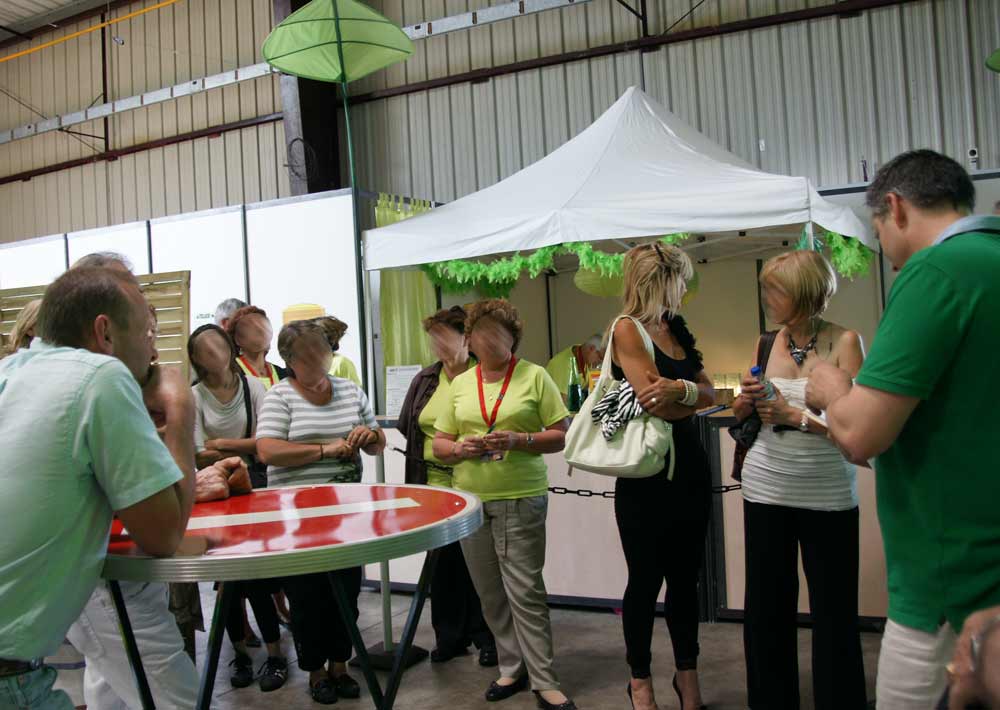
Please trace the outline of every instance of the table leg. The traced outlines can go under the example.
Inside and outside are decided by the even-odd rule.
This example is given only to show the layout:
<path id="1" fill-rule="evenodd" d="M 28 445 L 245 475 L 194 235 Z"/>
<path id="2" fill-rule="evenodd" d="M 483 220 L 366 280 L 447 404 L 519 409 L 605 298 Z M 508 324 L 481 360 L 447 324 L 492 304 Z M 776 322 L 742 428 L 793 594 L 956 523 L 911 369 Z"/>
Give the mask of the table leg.
<path id="1" fill-rule="evenodd" d="M 129 662 L 136 680 L 137 687 L 142 704 L 143 710 L 155 710 L 155 706 L 131 625 L 119 583 L 115 580 L 109 580 L 108 585 L 119 620 L 121 631 Z"/>
<path id="2" fill-rule="evenodd" d="M 197 706 L 198 710 L 210 710 L 212 696 L 226 623 L 227 617 L 237 583 L 230 582 L 221 584 L 217 594 L 216 603 L 211 625 L 205 665 L 198 697 Z"/>
<path id="3" fill-rule="evenodd" d="M 384 694 L 372 668 L 365 644 L 340 581 L 332 573 L 328 575 L 344 623 L 348 630 L 376 708 L 380 710 L 392 710 L 402 677 L 406 669 L 404 661 L 409 650 L 412 646 L 424 604 L 428 596 L 430 581 L 439 556 L 439 551 L 435 549 L 428 552 L 425 560 L 400 641 L 395 648 L 393 665 Z"/>
<path id="4" fill-rule="evenodd" d="M 329 572 L 328 576 L 338 609 L 346 629 L 347 629 L 356 652 L 358 660 L 376 708 L 383 708 L 383 695 L 381 687 L 372 667 L 366 647 L 357 624 L 357 620 L 353 616 L 352 609 L 342 584 L 335 574 Z"/>
<path id="5" fill-rule="evenodd" d="M 405 668 L 404 660 L 413 643 L 423 607 L 427 599 L 431 580 L 440 554 L 437 548 L 427 553 L 417 585 L 400 641 L 395 651 L 395 657 L 392 670 L 389 677 L 381 710 L 392 710 Z"/>

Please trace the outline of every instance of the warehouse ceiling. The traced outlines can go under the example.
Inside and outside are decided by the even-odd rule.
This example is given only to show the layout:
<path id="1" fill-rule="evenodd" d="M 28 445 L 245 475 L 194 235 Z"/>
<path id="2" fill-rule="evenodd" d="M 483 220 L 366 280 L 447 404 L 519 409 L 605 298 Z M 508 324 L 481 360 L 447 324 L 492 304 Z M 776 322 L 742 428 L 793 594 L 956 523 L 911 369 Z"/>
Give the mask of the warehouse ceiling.
<path id="1" fill-rule="evenodd" d="M 0 0 L 0 41 L 11 39 L 21 34 L 29 34 L 34 30 L 47 26 L 58 27 L 61 21 L 73 16 L 108 5 L 108 0 Z"/>

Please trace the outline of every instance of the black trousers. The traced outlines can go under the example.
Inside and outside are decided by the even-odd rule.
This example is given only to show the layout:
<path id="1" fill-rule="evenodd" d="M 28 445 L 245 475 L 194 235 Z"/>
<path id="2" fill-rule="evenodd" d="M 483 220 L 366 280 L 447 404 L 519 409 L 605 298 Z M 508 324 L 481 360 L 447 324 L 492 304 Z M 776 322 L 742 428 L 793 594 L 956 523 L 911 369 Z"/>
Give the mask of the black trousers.
<path id="1" fill-rule="evenodd" d="M 245 640 L 245 634 L 242 598 L 248 600 L 255 616 L 264 643 L 277 643 L 280 639 L 279 621 L 271 593 L 277 585 L 271 580 L 228 582 L 227 585 L 234 585 L 236 589 L 226 621 L 226 628 L 230 641 L 234 644 Z"/>
<path id="2" fill-rule="evenodd" d="M 340 616 L 327 573 L 316 573 L 285 578 L 283 584 L 290 607 L 292 628 L 300 669 L 309 672 L 321 670 L 328 661 L 343 663 L 350 659 L 353 651 L 352 642 Z M 362 567 L 342 569 L 331 573 L 339 579 L 344 588 L 354 619 L 358 618 L 358 599 L 360 592 L 362 576 Z"/>
<path id="3" fill-rule="evenodd" d="M 698 637 L 699 615 L 698 587 L 709 517 L 710 487 L 707 470 L 678 466 L 674 481 L 667 481 L 665 473 L 646 479 L 619 479 L 616 484 L 615 513 L 628 571 L 628 581 L 624 596 L 622 613 L 628 663 L 634 678 L 650 678 L 651 646 L 657 598 L 665 580 L 667 587 L 664 599 L 665 614 L 677 670 L 696 670 L 699 651 Z"/>
<path id="4" fill-rule="evenodd" d="M 439 556 L 431 582 L 431 616 L 438 649 L 465 649 L 471 642 L 478 648 L 495 648 L 495 640 L 484 618 L 480 600 L 471 579 L 460 544 L 456 542 L 439 549 Z"/>
<path id="5" fill-rule="evenodd" d="M 749 705 L 754 710 L 799 710 L 799 689 L 797 611 L 799 590 L 798 552 L 801 547 L 812 618 L 812 667 L 815 710 L 863 710 L 867 704 L 864 669 L 858 624 L 859 509 L 829 512 L 744 502 L 746 574 L 744 637 Z"/>

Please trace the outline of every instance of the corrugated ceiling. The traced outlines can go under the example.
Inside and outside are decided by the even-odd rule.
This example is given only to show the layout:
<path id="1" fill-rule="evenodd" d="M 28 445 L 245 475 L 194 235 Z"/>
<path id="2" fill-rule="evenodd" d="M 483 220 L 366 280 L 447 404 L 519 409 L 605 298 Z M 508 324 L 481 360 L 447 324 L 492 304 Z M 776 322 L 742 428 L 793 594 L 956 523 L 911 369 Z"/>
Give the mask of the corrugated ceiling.
<path id="1" fill-rule="evenodd" d="M 28 32 L 44 25 L 54 23 L 71 16 L 106 4 L 108 0 L 1 0 L 0 5 L 0 25 L 15 32 Z M 8 39 L 16 35 L 0 29 L 0 40 Z"/>

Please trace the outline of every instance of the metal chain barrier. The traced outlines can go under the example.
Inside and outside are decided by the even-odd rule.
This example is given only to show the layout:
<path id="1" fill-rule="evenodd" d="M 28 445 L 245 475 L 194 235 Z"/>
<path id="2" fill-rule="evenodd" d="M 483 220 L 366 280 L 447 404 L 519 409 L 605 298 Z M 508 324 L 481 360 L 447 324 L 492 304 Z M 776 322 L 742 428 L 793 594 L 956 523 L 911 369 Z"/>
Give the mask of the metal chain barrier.
<path id="1" fill-rule="evenodd" d="M 614 490 L 602 491 L 595 491 L 587 489 L 572 489 L 562 486 L 553 486 L 548 488 L 549 492 L 556 495 L 574 495 L 585 498 L 594 498 L 615 499 L 615 494 Z M 449 473 L 453 472 L 451 467 L 424 460 L 421 456 L 407 456 L 405 451 L 396 447 L 388 447 L 393 451 L 403 454 L 405 458 L 421 463 L 431 468 Z M 711 491 L 716 494 L 723 494 L 741 489 L 741 484 L 735 484 L 715 487 Z"/>
<path id="2" fill-rule="evenodd" d="M 594 491 L 586 489 L 570 489 L 560 486 L 555 486 L 547 488 L 550 493 L 560 495 L 575 495 L 581 497 L 588 498 L 593 497 L 609 499 L 614 499 L 616 493 L 612 490 L 608 491 Z M 713 487 L 712 492 L 716 494 L 724 494 L 743 488 L 740 484 Z"/>

